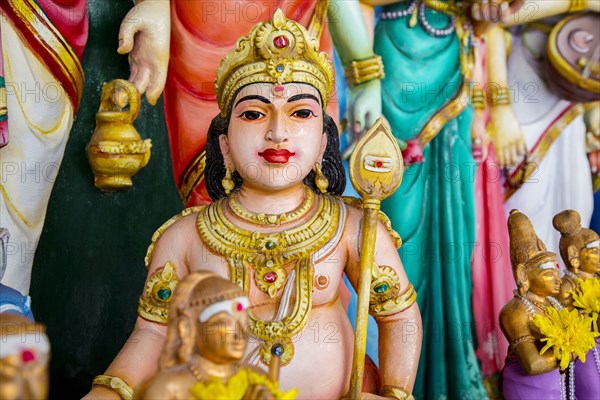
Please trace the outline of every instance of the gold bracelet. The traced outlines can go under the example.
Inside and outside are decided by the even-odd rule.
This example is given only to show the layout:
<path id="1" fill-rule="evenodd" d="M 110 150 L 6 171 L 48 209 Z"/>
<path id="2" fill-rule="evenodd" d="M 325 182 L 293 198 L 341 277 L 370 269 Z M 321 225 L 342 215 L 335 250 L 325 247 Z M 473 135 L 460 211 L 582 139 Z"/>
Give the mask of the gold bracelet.
<path id="1" fill-rule="evenodd" d="M 510 347 L 513 351 L 519 344 L 526 342 L 531 342 L 535 341 L 535 338 L 533 336 L 529 335 L 525 335 L 517 339 L 512 343 L 511 342 Z"/>
<path id="2" fill-rule="evenodd" d="M 570 3 L 568 11 L 570 13 L 582 11 L 586 9 L 585 0 L 571 0 Z"/>
<path id="3" fill-rule="evenodd" d="M 366 59 L 357 61 L 352 61 L 345 69 L 345 75 L 349 84 L 354 85 L 358 85 L 376 79 L 381 79 L 385 76 L 382 59 L 379 55 L 375 55 Z"/>
<path id="4" fill-rule="evenodd" d="M 105 386 L 117 393 L 123 400 L 133 400 L 133 389 L 125 381 L 120 378 L 114 376 L 106 375 L 97 375 L 93 381 L 93 385 Z"/>
<path id="5" fill-rule="evenodd" d="M 392 398 L 399 400 L 414 400 L 414 399 L 413 395 L 406 392 L 398 387 L 392 386 L 384 386 L 381 391 L 381 396 Z"/>
<path id="6" fill-rule="evenodd" d="M 475 110 L 484 110 L 485 108 L 485 97 L 482 89 L 478 87 L 472 89 L 472 97 L 471 101 Z"/>
<path id="7" fill-rule="evenodd" d="M 510 105 L 510 95 L 507 87 L 503 86 L 491 86 L 488 93 L 491 95 L 490 102 L 492 106 L 505 105 Z"/>

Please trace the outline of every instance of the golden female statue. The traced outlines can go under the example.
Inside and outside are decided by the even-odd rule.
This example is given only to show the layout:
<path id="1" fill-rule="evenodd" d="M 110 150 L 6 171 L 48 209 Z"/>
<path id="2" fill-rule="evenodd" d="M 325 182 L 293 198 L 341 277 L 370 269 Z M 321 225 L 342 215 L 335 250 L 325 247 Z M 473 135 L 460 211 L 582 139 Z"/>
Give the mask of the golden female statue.
<path id="1" fill-rule="evenodd" d="M 500 312 L 500 326 L 510 345 L 509 352 L 503 374 L 503 392 L 506 399 L 530 399 L 534 398 L 561 399 L 561 380 L 558 361 L 550 351 L 539 355 L 544 343 L 540 340 L 544 337 L 533 321 L 536 315 L 543 315 L 548 307 L 561 307 L 556 297 L 559 293 L 561 283 L 556 254 L 547 251 L 545 245 L 538 237 L 529 219 L 517 210 L 512 210 L 508 220 L 510 243 L 510 256 L 517 288 L 515 296 Z"/>
<path id="2" fill-rule="evenodd" d="M 598 319 L 598 304 L 600 300 L 600 274 L 600 238 L 596 232 L 581 226 L 581 219 L 579 213 L 573 210 L 566 210 L 557 214 L 553 219 L 553 225 L 562 235 L 559 243 L 561 256 L 567 268 L 565 275 L 562 279 L 560 301 L 571 307 L 577 307 L 581 313 L 593 315 L 594 310 Z M 575 361 L 574 374 L 574 391 L 577 398 L 600 398 L 600 338 L 596 338 L 596 346 L 588 353 L 585 364 L 580 360 Z M 583 293 L 589 286 L 597 288 L 595 293 Z M 595 324 L 596 330 L 599 322 L 597 318 Z M 583 308 L 588 305 L 592 307 Z M 586 286 L 585 290 L 581 286 Z"/>
<path id="3" fill-rule="evenodd" d="M 352 370 L 353 330 L 339 296 L 343 273 L 354 287 L 358 287 L 363 215 L 361 201 L 344 201 L 339 197 L 345 185 L 336 126 L 325 110 L 333 88 L 333 69 L 325 53 L 318 52 L 318 40 L 299 24 L 287 19 L 279 9 L 270 21 L 256 25 L 247 37 L 241 37 L 217 70 L 216 92 L 220 113 L 212 122 L 208 133 L 206 171 L 207 190 L 214 201 L 211 205 L 188 209 L 162 226 L 154 236 L 146 260 L 149 271 L 145 289 L 141 297 L 136 329 L 104 375 L 99 377 L 88 398 L 117 398 L 112 383 L 135 385 L 154 374 L 166 333 L 167 306 L 180 279 L 196 270 L 208 270 L 235 283 L 250 299 L 249 330 L 253 340 L 243 356 L 246 363 L 267 370 L 274 354 L 281 359 L 280 386 L 282 390 L 299 389 L 299 398 L 339 398 L 348 392 Z M 413 288 L 407 278 L 396 250 L 401 240 L 391 229 L 385 216 L 379 215 L 369 307 L 379 326 L 380 377 L 382 386 L 378 393 L 363 397 L 410 398 L 418 364 L 421 342 L 421 322 Z M 389 171 L 391 160 L 374 154 L 365 159 L 364 168 L 375 174 Z"/>

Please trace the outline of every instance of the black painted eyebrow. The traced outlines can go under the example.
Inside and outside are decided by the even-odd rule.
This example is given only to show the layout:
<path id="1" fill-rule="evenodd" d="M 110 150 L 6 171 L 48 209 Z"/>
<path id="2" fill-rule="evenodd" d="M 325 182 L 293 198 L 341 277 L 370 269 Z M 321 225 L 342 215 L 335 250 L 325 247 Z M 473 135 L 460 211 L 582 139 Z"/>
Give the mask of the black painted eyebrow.
<path id="1" fill-rule="evenodd" d="M 258 100 L 262 102 L 267 104 L 271 104 L 271 102 L 266 98 L 262 96 L 258 95 L 249 95 L 242 98 L 237 101 L 234 107 L 237 107 L 238 104 L 243 101 L 252 100 Z"/>
<path id="2" fill-rule="evenodd" d="M 303 99 L 311 99 L 318 103 L 316 104 L 320 104 L 320 103 L 319 99 L 315 96 L 311 94 L 299 94 L 293 96 L 288 99 L 288 103 L 296 101 Z"/>

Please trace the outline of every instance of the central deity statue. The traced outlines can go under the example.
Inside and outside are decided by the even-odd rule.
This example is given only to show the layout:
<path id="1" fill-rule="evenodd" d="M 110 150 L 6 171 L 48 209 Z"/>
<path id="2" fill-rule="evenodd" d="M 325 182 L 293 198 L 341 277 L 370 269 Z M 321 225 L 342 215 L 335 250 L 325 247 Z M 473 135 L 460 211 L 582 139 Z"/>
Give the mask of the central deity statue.
<path id="1" fill-rule="evenodd" d="M 97 377 L 88 398 L 127 397 L 130 391 L 155 373 L 165 337 L 168 305 L 180 280 L 189 273 L 200 270 L 211 271 L 239 286 L 250 300 L 248 330 L 251 335 L 243 361 L 266 371 L 274 354 L 281 360 L 279 387 L 285 391 L 298 388 L 298 398 L 340 398 L 348 393 L 352 369 L 354 333 L 339 295 L 345 273 L 354 288 L 358 287 L 363 214 L 361 201 L 341 198 L 345 183 L 336 125 L 325 111 L 333 86 L 333 68 L 325 53 L 318 51 L 318 40 L 299 24 L 286 18 L 279 9 L 270 21 L 257 24 L 247 37 L 240 38 L 217 69 L 216 92 L 220 113 L 212 120 L 207 139 L 206 184 L 213 204 L 188 209 L 164 224 L 154 235 L 146 259 L 148 277 L 139 305 L 136 329 L 104 375 Z M 384 214 L 379 214 L 369 307 L 379 327 L 380 388 L 363 398 L 410 399 L 420 354 L 422 329 L 414 288 L 408 281 L 397 251 L 400 241 Z M 364 167 L 374 171 L 388 169 L 384 161 L 374 158 Z"/>

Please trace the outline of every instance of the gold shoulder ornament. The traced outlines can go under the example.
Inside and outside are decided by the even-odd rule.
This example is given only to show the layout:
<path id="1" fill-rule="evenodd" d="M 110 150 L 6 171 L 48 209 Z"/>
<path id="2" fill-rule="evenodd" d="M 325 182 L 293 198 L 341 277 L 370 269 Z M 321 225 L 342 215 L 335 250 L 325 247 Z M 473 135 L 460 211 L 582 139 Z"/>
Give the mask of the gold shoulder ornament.
<path id="1" fill-rule="evenodd" d="M 172 297 L 172 295 L 179 281 L 176 273 L 174 264 L 167 262 L 164 266 L 157 269 L 148 279 L 146 283 L 145 288 L 139 300 L 138 313 L 144 319 L 166 325 L 168 317 L 168 305 Z"/>

